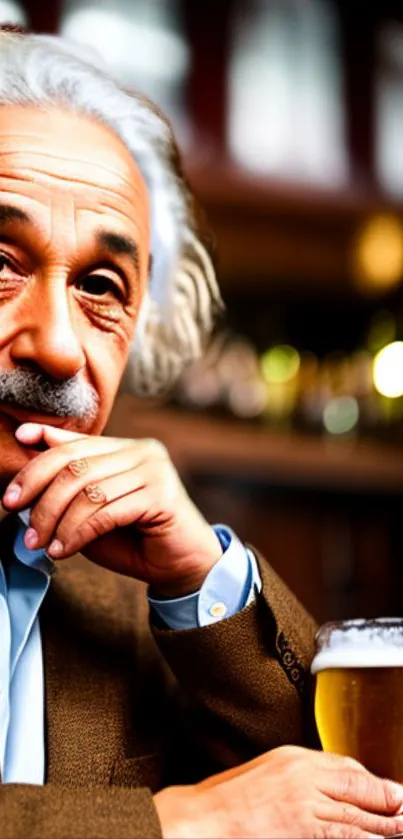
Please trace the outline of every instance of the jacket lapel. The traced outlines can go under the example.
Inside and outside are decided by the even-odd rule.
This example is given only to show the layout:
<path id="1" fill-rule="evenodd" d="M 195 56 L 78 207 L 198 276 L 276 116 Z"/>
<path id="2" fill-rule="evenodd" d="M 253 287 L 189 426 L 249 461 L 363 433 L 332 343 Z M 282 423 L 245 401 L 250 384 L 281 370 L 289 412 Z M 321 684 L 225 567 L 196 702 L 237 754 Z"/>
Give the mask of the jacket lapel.
<path id="1" fill-rule="evenodd" d="M 45 727 L 47 734 L 46 751 L 47 781 L 71 787 L 84 786 L 104 786 L 109 784 L 116 758 L 123 750 L 122 700 L 124 696 L 124 686 L 112 656 L 101 646 L 97 637 L 102 615 L 94 613 L 91 585 L 82 569 L 85 560 L 81 557 L 58 564 L 41 615 L 41 622 L 44 662 L 46 720 Z"/>

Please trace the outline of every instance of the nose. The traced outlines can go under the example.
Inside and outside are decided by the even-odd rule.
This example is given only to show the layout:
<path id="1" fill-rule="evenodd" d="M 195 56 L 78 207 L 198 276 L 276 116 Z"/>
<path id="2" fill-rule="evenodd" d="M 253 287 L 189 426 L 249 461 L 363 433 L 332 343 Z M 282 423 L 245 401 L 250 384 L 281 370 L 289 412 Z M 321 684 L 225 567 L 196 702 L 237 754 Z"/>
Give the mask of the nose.
<path id="1" fill-rule="evenodd" d="M 77 329 L 70 310 L 68 289 L 60 283 L 48 283 L 46 288 L 33 290 L 31 299 L 26 301 L 22 315 L 20 328 L 15 332 L 10 349 L 11 358 L 17 366 L 39 367 L 44 373 L 56 380 L 66 380 L 77 374 L 85 365 L 85 356 Z"/>

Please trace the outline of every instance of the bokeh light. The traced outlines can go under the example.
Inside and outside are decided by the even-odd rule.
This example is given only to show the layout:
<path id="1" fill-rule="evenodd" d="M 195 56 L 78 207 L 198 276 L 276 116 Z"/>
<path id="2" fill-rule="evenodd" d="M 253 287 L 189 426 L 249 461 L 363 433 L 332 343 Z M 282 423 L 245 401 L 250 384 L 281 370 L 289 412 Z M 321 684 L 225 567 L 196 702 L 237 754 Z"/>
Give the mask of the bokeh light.
<path id="1" fill-rule="evenodd" d="M 285 344 L 272 347 L 265 352 L 261 358 L 261 372 L 264 380 L 268 383 L 273 383 L 284 384 L 292 380 L 298 373 L 300 366 L 300 356 L 297 350 L 289 345 Z"/>
<path id="2" fill-rule="evenodd" d="M 357 401 L 354 397 L 344 396 L 333 398 L 326 406 L 323 413 L 323 423 L 327 432 L 331 434 L 344 434 L 352 431 L 357 426 L 359 418 L 359 406 Z"/>
<path id="3" fill-rule="evenodd" d="M 356 281 L 361 288 L 369 292 L 383 291 L 395 286 L 401 279 L 403 272 L 403 224 L 395 215 L 375 215 L 359 232 L 355 247 L 353 259 L 354 263 L 354 274 Z"/>
<path id="4" fill-rule="evenodd" d="M 397 398 L 403 395 L 403 341 L 395 341 L 380 350 L 374 358 L 373 367 L 373 379 L 376 390 L 382 395 L 391 398 Z"/>

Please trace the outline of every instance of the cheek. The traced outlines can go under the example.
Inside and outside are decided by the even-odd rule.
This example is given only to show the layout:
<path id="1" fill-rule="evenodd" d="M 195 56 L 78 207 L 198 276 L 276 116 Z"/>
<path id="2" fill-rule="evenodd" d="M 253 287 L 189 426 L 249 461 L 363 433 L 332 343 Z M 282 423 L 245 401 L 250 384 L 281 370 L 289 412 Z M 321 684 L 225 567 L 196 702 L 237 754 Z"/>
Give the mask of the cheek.
<path id="1" fill-rule="evenodd" d="M 132 337 L 132 330 L 119 331 L 119 334 L 99 334 L 91 337 L 86 354 L 87 360 L 87 367 L 91 382 L 95 388 L 99 399 L 99 411 L 95 422 L 96 426 L 103 425 L 106 421 L 112 408 L 117 391 L 127 363 Z"/>

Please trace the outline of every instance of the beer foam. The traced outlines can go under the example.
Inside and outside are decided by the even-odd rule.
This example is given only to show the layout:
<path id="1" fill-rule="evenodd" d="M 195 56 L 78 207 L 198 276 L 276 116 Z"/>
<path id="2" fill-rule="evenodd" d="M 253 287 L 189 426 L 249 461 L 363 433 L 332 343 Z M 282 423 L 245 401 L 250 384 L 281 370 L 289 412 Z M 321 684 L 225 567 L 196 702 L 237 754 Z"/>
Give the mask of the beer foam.
<path id="1" fill-rule="evenodd" d="M 337 668 L 403 667 L 403 624 L 397 625 L 390 620 L 386 619 L 364 625 L 364 621 L 353 621 L 342 629 L 334 629 L 327 638 L 326 645 L 315 657 L 310 670 L 314 674 L 324 669 Z"/>

